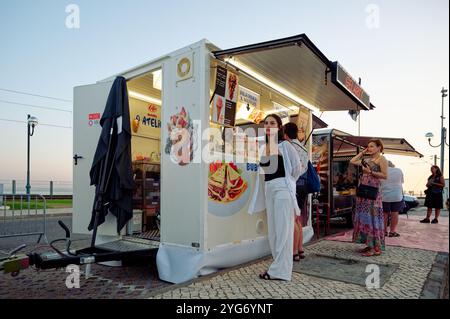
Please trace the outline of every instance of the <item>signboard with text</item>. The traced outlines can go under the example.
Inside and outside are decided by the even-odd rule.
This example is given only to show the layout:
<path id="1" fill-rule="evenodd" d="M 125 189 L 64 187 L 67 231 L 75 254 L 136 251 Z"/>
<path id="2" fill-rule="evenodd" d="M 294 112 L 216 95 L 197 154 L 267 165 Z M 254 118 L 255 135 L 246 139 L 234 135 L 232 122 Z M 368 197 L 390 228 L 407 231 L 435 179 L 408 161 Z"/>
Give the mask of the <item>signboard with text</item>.
<path id="1" fill-rule="evenodd" d="M 332 75 L 332 82 L 348 92 L 362 104 L 368 109 L 370 109 L 370 97 L 366 91 L 362 88 L 356 80 L 352 78 L 348 72 L 337 62 L 333 62 Z"/>
<path id="2" fill-rule="evenodd" d="M 161 124 L 161 109 L 159 105 L 154 104 L 131 98 L 130 101 L 130 118 L 132 131 L 132 135 L 144 137 L 155 138 L 160 138 Z"/>

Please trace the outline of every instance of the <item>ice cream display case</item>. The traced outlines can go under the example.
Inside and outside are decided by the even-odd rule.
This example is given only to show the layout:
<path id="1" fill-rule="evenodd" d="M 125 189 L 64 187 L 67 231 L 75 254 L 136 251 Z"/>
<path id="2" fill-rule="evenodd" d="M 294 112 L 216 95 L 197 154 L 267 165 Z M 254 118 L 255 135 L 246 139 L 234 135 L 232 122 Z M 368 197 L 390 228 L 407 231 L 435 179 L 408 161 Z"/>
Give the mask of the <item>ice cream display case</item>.
<path id="1" fill-rule="evenodd" d="M 158 228 L 157 217 L 160 213 L 160 163 L 153 163 L 149 161 L 141 160 L 137 160 L 133 162 L 133 171 L 135 186 L 133 193 L 133 209 L 141 210 L 143 213 L 142 221 L 143 228 L 143 232 Z"/>
<path id="2" fill-rule="evenodd" d="M 319 207 L 319 211 L 321 215 L 327 215 L 329 212 L 329 217 L 344 216 L 350 224 L 355 203 L 356 189 L 358 182 L 358 172 L 357 167 L 350 164 L 349 162 L 352 156 L 356 155 L 359 146 L 341 139 L 336 133 L 345 133 L 332 129 L 321 129 L 315 130 L 312 136 L 312 162 L 316 169 L 320 177 L 321 185 L 321 189 L 318 195 Z"/>

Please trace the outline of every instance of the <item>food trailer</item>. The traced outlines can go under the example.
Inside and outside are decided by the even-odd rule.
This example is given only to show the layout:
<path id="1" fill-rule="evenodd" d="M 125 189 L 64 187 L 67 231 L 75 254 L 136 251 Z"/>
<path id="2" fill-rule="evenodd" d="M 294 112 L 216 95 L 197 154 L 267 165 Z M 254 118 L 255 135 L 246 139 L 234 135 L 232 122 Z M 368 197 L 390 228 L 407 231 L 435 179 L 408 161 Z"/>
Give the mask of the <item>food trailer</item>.
<path id="1" fill-rule="evenodd" d="M 132 135 L 132 154 L 134 177 L 136 187 L 133 197 L 134 214 L 130 224 L 117 235 L 115 218 L 109 214 L 103 224 L 98 228 L 96 245 L 102 246 L 120 240 L 127 242 L 127 250 L 133 245 L 146 245 L 157 250 L 157 265 L 160 278 L 169 282 L 178 283 L 228 267 L 247 262 L 270 254 L 267 233 L 266 215 L 264 211 L 250 215 L 248 209 L 258 171 L 257 152 L 263 133 L 255 130 L 264 116 L 276 112 L 286 121 L 295 121 L 305 134 L 312 132 L 312 111 L 369 110 L 373 108 L 368 95 L 339 63 L 331 61 L 304 34 L 296 36 L 230 49 L 222 50 L 207 40 L 202 40 L 146 63 L 95 83 L 74 88 L 73 233 L 87 234 L 94 198 L 94 186 L 90 186 L 89 173 L 101 128 L 99 123 L 112 83 L 118 75 L 127 79 Z M 313 231 L 310 217 L 304 228 L 305 241 L 312 239 Z M 243 150 L 237 145 L 246 145 Z M 311 151 L 312 144 L 306 145 Z"/>
<path id="2" fill-rule="evenodd" d="M 350 164 L 350 159 L 356 155 L 361 149 L 365 148 L 371 139 L 378 139 L 382 141 L 384 146 L 384 153 L 388 154 L 419 157 L 423 157 L 423 155 L 414 149 L 414 147 L 403 138 L 372 137 L 366 136 L 355 136 L 336 129 L 328 128 L 315 129 L 312 136 L 312 162 L 315 166 L 319 174 L 321 182 L 321 190 L 318 196 L 319 209 L 320 217 L 326 218 L 341 217 L 345 217 L 347 221 L 348 225 L 352 225 L 352 215 L 355 206 L 356 190 L 360 174 L 358 167 Z"/>

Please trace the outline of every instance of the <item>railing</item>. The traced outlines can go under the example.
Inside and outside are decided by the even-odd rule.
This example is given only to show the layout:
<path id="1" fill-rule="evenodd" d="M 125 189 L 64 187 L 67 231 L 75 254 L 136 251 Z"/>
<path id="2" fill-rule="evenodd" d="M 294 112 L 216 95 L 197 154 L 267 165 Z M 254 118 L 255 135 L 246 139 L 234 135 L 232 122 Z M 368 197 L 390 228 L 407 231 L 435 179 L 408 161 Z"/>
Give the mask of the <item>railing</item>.
<path id="1" fill-rule="evenodd" d="M 37 243 L 43 238 L 47 244 L 48 242 L 46 232 L 46 200 L 42 195 L 36 194 L 29 195 L 25 194 L 0 194 L 0 239 L 3 238 L 25 236 L 39 236 Z"/>
<path id="2" fill-rule="evenodd" d="M 73 190 L 71 181 L 56 181 L 32 180 L 31 183 L 32 188 L 32 192 L 39 194 L 43 194 L 47 198 L 54 199 L 69 198 L 72 194 Z M 27 182 L 24 180 L 14 180 L 0 179 L 0 194 L 5 193 L 16 195 L 25 192 Z M 1 185 L 3 185 L 3 190 L 1 189 Z"/>

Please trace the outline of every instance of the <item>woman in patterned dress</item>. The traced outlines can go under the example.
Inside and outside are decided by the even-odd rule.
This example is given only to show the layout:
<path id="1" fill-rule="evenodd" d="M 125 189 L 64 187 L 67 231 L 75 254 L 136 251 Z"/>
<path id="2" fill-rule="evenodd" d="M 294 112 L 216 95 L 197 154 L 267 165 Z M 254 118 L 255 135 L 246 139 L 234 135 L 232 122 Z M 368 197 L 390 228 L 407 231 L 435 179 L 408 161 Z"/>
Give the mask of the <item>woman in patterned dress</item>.
<path id="1" fill-rule="evenodd" d="M 357 197 L 356 202 L 356 209 L 353 222 L 354 222 L 353 242 L 357 243 L 366 244 L 365 248 L 359 251 L 365 257 L 381 255 L 381 251 L 385 249 L 385 242 L 384 217 L 382 205 L 382 201 L 380 187 L 380 183 L 382 179 L 387 179 L 388 162 L 382 154 L 383 150 L 383 143 L 379 140 L 370 140 L 367 148 L 351 159 L 352 165 L 362 166 L 363 174 L 360 181 L 361 184 L 373 186 L 379 189 L 376 200 Z M 370 157 L 366 160 L 362 159 L 365 154 Z"/>

